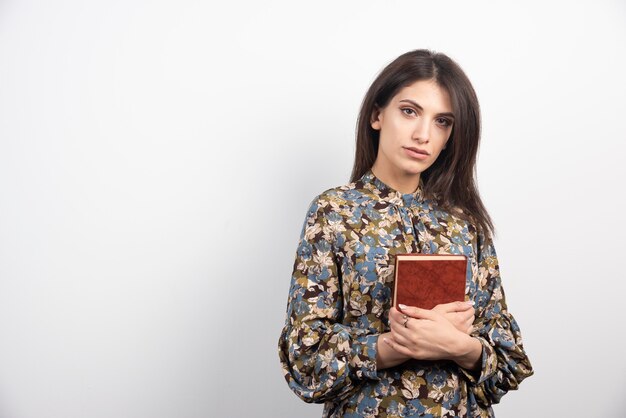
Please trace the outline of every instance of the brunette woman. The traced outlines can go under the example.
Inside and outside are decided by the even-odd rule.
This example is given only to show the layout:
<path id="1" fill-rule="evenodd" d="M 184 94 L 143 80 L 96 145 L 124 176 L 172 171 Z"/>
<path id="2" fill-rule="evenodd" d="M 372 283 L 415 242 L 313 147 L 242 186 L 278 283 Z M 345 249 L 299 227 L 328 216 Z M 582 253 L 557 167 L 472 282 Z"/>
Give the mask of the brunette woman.
<path id="1" fill-rule="evenodd" d="M 446 55 L 420 49 L 402 55 L 386 67 L 373 82 L 364 99 L 357 124 L 356 152 L 351 183 L 322 192 L 312 201 L 302 229 L 290 287 L 286 322 L 279 340 L 279 356 L 289 387 L 306 402 L 325 403 L 324 417 L 457 417 L 493 417 L 492 405 L 534 372 L 523 348 L 520 329 L 506 306 L 493 239 L 493 224 L 479 196 L 474 175 L 480 132 L 479 106 L 474 89 L 461 68 Z M 461 254 L 468 258 L 465 300 L 441 305 L 429 310 L 401 305 L 399 311 L 390 304 L 396 253 Z"/>

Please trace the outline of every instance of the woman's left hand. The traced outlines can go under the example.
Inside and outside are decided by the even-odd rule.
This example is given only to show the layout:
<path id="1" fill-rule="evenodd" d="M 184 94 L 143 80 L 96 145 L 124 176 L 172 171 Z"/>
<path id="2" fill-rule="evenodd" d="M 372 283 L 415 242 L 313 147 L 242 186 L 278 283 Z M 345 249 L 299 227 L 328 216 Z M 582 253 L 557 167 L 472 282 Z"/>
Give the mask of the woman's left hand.
<path id="1" fill-rule="evenodd" d="M 439 312 L 413 307 L 404 307 L 400 313 L 394 306 L 390 312 L 391 338 L 386 338 L 385 342 L 398 352 L 419 360 L 433 360 L 448 359 L 456 361 L 457 357 L 464 354 L 464 350 L 467 346 L 469 336 L 459 330 Z"/>

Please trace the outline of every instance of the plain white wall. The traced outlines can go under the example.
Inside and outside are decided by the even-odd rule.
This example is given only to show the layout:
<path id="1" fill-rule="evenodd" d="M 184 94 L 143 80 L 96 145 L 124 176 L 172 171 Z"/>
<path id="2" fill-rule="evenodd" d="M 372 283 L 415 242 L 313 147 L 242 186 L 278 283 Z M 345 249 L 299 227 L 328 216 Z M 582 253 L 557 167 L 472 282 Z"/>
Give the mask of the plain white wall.
<path id="1" fill-rule="evenodd" d="M 303 403 L 289 391 L 280 372 L 276 344 L 283 321 L 295 248 L 308 203 L 321 191 L 347 182 L 352 163 L 354 126 L 361 98 L 378 71 L 399 54 L 418 47 L 443 51 L 458 61 L 474 83 L 482 105 L 484 130 L 478 172 L 481 192 L 499 230 L 496 243 L 510 309 L 522 327 L 525 346 L 537 373 L 495 407 L 498 417 L 619 417 L 626 406 L 626 361 L 624 357 L 624 212 L 626 59 L 626 6 L 623 1 L 539 2 L 437 1 L 231 2 L 120 0 L 8 1 L 0 2 L 0 418 L 66 418 L 319 417 L 322 407 Z"/>

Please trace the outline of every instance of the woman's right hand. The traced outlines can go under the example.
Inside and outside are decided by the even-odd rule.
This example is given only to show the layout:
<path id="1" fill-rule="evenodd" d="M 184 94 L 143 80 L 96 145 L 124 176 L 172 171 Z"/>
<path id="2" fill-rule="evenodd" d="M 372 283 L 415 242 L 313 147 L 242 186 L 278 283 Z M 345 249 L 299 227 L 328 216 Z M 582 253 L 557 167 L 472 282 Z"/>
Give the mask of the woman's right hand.
<path id="1" fill-rule="evenodd" d="M 452 323 L 457 330 L 469 335 L 472 331 L 475 318 L 474 301 L 468 301 L 462 302 L 458 301 L 449 303 L 437 305 L 432 310 L 437 312 L 445 317 L 448 321 Z"/>

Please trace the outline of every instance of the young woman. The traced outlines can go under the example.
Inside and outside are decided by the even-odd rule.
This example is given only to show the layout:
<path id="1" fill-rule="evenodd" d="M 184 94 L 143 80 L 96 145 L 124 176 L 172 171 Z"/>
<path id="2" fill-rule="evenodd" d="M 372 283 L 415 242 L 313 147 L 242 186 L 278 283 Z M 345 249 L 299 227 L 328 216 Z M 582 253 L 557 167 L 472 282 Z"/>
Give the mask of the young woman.
<path id="1" fill-rule="evenodd" d="M 308 211 L 297 250 L 289 296 L 286 322 L 279 340 L 279 355 L 288 386 L 306 402 L 325 403 L 324 417 L 493 417 L 492 404 L 534 372 L 523 348 L 519 327 L 507 308 L 492 240 L 493 224 L 479 196 L 474 175 L 480 132 L 479 106 L 473 87 L 460 67 L 444 54 L 419 49 L 398 57 L 381 72 L 365 96 L 357 123 L 356 155 L 350 184 L 327 190 L 314 199 Z M 395 255 L 401 253 L 463 254 L 467 257 L 466 300 L 440 305 L 430 310 L 400 305 L 400 311 L 391 306 Z"/>

